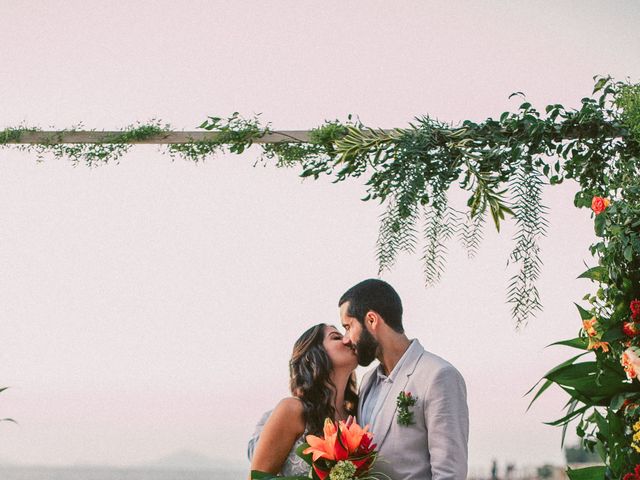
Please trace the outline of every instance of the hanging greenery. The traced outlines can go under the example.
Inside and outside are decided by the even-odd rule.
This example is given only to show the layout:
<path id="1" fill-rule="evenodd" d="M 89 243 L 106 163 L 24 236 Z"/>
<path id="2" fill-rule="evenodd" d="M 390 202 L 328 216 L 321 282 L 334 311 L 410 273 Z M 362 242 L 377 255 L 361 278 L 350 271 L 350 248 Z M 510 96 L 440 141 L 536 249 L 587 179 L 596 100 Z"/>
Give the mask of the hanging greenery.
<path id="1" fill-rule="evenodd" d="M 380 274 L 392 269 L 399 253 L 419 253 L 426 285 L 432 285 L 440 279 L 445 269 L 447 244 L 455 237 L 467 248 L 469 258 L 474 256 L 480 244 L 486 214 L 490 214 L 496 229 L 507 216 L 514 217 L 517 230 L 508 263 L 517 269 L 508 283 L 507 298 L 518 328 L 543 307 L 536 285 L 542 263 L 539 242 L 547 230 L 546 209 L 541 202 L 542 186 L 557 184 L 568 178 L 578 181 L 582 190 L 575 199 L 576 206 L 585 206 L 593 195 L 604 195 L 622 174 L 640 139 L 640 86 L 597 77 L 593 98 L 583 98 L 579 109 L 568 110 L 558 104 L 546 106 L 543 114 L 525 100 L 517 110 L 478 123 L 467 120 L 458 125 L 449 125 L 424 116 L 405 128 L 387 131 L 368 128 L 359 121 L 329 122 L 311 131 L 308 143 L 295 139 L 262 145 L 262 162 L 274 162 L 279 167 L 299 167 L 303 177 L 316 179 L 323 175 L 332 176 L 335 183 L 367 175 L 365 201 L 376 200 L 385 204 L 375 250 Z M 172 156 L 198 162 L 220 152 L 241 153 L 272 131 L 269 124 L 263 126 L 258 117 L 245 119 L 236 112 L 227 118 L 210 117 L 200 125 L 201 129 L 217 133 L 216 139 L 169 145 L 164 150 Z M 61 135 L 54 136 L 41 144 L 19 146 L 36 152 L 40 159 L 46 154 L 93 166 L 119 160 L 130 147 L 130 141 L 153 137 L 169 131 L 170 126 L 155 122 L 128 127 L 123 132 L 101 143 L 85 144 L 61 144 Z M 454 185 L 469 192 L 466 212 L 449 204 L 449 190 Z M 19 141 L 21 133 L 35 130 L 26 128 L 11 128 L 0 132 L 0 146 Z M 525 97 L 519 92 L 511 96 Z"/>

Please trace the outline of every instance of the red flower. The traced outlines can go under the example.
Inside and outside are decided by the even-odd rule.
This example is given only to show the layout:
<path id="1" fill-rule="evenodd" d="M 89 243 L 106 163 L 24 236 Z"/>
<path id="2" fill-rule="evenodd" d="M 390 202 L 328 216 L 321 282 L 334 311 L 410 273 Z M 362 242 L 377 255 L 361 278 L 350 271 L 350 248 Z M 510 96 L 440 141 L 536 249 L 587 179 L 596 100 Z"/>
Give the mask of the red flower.
<path id="1" fill-rule="evenodd" d="M 640 329 L 636 323 L 632 322 L 624 322 L 622 328 L 623 333 L 628 336 L 630 337 L 634 337 L 640 334 Z"/>
<path id="2" fill-rule="evenodd" d="M 597 196 L 593 196 L 591 208 L 595 213 L 597 215 L 601 213 L 609 206 L 610 202 L 608 199 L 601 197 Z"/>
<path id="3" fill-rule="evenodd" d="M 636 299 L 633 299 L 630 304 L 630 308 L 632 313 L 632 317 L 635 321 L 640 315 L 640 300 Z"/>
<path id="4" fill-rule="evenodd" d="M 636 464 L 635 468 L 633 473 L 627 473 L 627 474 L 623 476 L 623 480 L 640 480 L 640 464 Z"/>

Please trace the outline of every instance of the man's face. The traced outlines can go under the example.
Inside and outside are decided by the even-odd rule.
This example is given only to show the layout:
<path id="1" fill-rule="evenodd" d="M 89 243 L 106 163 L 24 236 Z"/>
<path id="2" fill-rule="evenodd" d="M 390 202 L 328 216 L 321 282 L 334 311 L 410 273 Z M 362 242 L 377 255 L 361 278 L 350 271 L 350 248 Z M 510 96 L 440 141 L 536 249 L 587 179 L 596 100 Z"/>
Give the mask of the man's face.
<path id="1" fill-rule="evenodd" d="M 369 366 L 376 357 L 379 344 L 367 329 L 354 317 L 348 316 L 347 311 L 349 306 L 349 302 L 345 302 L 340 307 L 340 311 L 341 323 L 345 330 L 345 334 L 342 340 L 344 344 L 353 348 L 357 356 L 358 364 L 362 366 Z"/>

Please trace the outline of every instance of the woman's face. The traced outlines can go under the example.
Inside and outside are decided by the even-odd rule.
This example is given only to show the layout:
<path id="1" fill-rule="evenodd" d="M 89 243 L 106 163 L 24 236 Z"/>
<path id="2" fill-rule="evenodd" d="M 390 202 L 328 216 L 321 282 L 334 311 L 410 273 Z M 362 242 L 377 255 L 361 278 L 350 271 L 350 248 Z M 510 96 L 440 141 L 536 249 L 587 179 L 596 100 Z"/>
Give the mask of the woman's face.
<path id="1" fill-rule="evenodd" d="M 343 336 L 334 326 L 326 326 L 324 329 L 324 335 L 323 346 L 332 363 L 333 369 L 345 369 L 354 370 L 357 365 L 357 356 L 353 349 L 343 343 Z"/>

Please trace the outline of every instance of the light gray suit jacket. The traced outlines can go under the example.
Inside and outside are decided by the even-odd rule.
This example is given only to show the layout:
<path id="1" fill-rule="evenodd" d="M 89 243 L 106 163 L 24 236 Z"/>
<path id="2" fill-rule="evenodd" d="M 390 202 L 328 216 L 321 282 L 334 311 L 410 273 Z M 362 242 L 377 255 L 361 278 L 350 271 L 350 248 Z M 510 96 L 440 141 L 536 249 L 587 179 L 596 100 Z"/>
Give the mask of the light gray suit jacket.
<path id="1" fill-rule="evenodd" d="M 379 397 L 382 406 L 374 417 L 371 428 L 379 455 L 374 470 L 384 472 L 394 480 L 464 480 L 467 474 L 469 421 L 465 383 L 460 373 L 447 361 L 425 350 L 417 340 L 413 340 L 406 353 L 406 357 L 385 398 Z M 410 392 L 417 400 L 415 405 L 408 408 L 413 414 L 414 423 L 408 426 L 397 424 L 397 398 L 400 391 Z M 372 421 L 361 417 L 364 400 L 375 383 L 378 368 L 366 373 L 361 384 L 358 417 L 360 424 Z"/>

